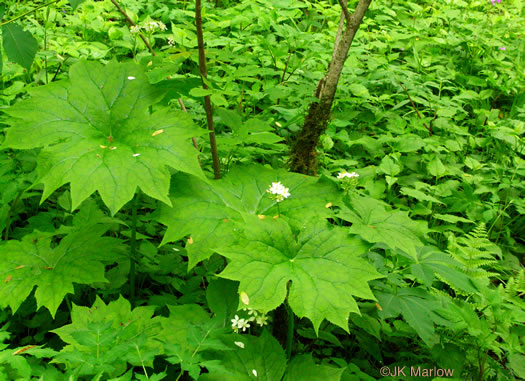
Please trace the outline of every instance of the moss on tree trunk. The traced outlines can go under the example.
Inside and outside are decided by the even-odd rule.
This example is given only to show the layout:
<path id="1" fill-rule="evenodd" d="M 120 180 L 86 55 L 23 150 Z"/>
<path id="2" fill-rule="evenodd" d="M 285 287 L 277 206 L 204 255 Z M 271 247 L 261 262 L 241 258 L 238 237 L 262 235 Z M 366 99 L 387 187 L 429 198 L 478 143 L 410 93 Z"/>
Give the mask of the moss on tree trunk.
<path id="1" fill-rule="evenodd" d="M 311 175 L 317 175 L 317 159 L 316 148 L 319 142 L 319 138 L 326 129 L 330 116 L 331 109 L 337 88 L 337 86 L 348 52 L 356 33 L 372 0 L 360 0 L 353 14 L 350 14 L 346 6 L 346 0 L 339 0 L 346 23 L 346 27 L 343 34 L 338 32 L 334 48 L 334 52 L 326 75 L 319 83 L 316 90 L 316 95 L 320 100 L 311 104 L 302 129 L 296 137 L 291 152 L 289 164 L 291 171 Z M 340 31 L 343 25 L 340 23 Z"/>

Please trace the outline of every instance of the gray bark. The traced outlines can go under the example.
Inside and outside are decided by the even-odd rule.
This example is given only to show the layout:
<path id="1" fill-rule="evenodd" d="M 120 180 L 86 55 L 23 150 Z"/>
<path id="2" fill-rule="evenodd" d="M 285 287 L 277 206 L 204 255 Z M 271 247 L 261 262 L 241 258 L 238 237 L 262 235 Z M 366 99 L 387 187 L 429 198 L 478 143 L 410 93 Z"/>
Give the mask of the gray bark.
<path id="1" fill-rule="evenodd" d="M 302 129 L 299 133 L 292 148 L 290 159 L 290 168 L 292 171 L 310 175 L 315 175 L 317 172 L 317 160 L 316 149 L 321 135 L 325 130 L 327 126 L 338 83 L 347 55 L 356 33 L 372 0 L 360 0 L 353 14 L 350 14 L 346 6 L 346 1 L 339 0 L 343 10 L 342 14 L 346 20 L 346 26 L 339 40 L 336 38 L 333 56 L 328 68 L 326 76 L 320 81 L 316 91 L 319 101 L 311 104 Z"/>

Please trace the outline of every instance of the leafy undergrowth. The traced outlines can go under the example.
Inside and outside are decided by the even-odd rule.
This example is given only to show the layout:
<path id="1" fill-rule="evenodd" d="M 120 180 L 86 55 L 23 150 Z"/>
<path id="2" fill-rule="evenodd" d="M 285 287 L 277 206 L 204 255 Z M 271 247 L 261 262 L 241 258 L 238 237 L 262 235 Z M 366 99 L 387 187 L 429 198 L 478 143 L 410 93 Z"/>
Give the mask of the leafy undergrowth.
<path id="1" fill-rule="evenodd" d="M 353 44 L 340 81 L 331 120 L 318 148 L 320 177 L 310 177 L 286 171 L 287 154 L 331 57 L 340 9 L 327 1 L 222 1 L 206 4 L 204 23 L 209 89 L 201 89 L 193 2 L 122 0 L 118 2 L 137 26 L 131 29 L 112 1 L 59 1 L 30 13 L 38 3 L 9 0 L 0 6 L 0 21 L 25 16 L 2 26 L 0 114 L 0 304 L 0 380 L 358 380 L 370 380 L 397 375 L 403 379 L 450 377 L 457 379 L 506 380 L 525 378 L 524 176 L 525 78 L 523 30 L 525 10 L 520 1 L 372 2 Z M 202 96 L 212 96 L 222 177 L 213 181 Z M 149 42 L 156 55 L 150 53 L 136 31 Z"/>

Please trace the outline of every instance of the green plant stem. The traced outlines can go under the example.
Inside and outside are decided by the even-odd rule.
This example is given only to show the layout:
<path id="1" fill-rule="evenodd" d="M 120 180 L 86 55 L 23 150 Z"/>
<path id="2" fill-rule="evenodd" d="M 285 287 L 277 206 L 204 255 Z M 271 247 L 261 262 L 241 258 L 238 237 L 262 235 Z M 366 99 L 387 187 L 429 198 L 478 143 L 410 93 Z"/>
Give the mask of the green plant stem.
<path id="1" fill-rule="evenodd" d="M 145 375 L 148 380 L 150 379 L 144 363 L 144 361 L 142 357 L 139 349 L 137 345 L 138 344 L 134 344 L 138 355 L 141 362 L 141 365 Z"/>
<path id="2" fill-rule="evenodd" d="M 49 2 L 41 5 L 31 10 L 25 12 L 11 19 L 4 22 L 1 22 L 0 25 L 1 26 L 8 24 L 17 20 L 40 9 L 55 3 L 59 1 L 60 0 L 53 0 Z"/>
<path id="3" fill-rule="evenodd" d="M 18 192 L 17 196 L 9 209 L 6 219 L 6 223 L 4 233 L 4 241 L 7 241 L 8 239 L 11 221 L 11 219 L 12 213 L 18 202 L 23 194 L 28 189 L 25 189 Z"/>
<path id="4" fill-rule="evenodd" d="M 66 294 L 65 299 L 68 310 L 70 317 L 70 321 L 71 319 L 72 309 L 71 300 L 70 302 L 69 294 Z"/>
<path id="5" fill-rule="evenodd" d="M 132 218 L 131 225 L 130 248 L 130 269 L 129 273 L 130 293 L 130 300 L 131 308 L 135 308 L 135 290 L 136 266 L 135 266 L 137 246 L 136 234 L 137 222 L 137 211 L 139 200 L 139 195 L 138 191 L 132 202 Z"/>
<path id="6" fill-rule="evenodd" d="M 290 360 L 292 351 L 295 321 L 295 316 L 293 312 L 288 303 L 287 301 L 286 303 L 286 309 L 288 317 L 287 333 L 286 342 L 286 355 L 288 360 Z"/>

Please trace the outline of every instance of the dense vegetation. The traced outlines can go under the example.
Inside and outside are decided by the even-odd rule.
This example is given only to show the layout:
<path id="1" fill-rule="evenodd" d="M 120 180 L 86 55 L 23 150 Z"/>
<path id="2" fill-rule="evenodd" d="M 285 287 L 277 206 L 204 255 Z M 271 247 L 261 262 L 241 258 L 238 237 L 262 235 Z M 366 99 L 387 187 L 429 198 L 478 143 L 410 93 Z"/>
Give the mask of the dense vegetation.
<path id="1" fill-rule="evenodd" d="M 32 1 L 6 0 L 0 5 L 1 43 L 0 70 L 0 380 L 309 380 L 436 379 L 511 380 L 525 378 L 524 174 L 525 86 L 525 7 L 521 0 L 372 1 L 354 40 L 341 76 L 329 122 L 317 148 L 318 177 L 289 171 L 289 154 L 331 58 L 341 13 L 337 0 L 219 0 L 203 4 L 203 27 L 208 76 L 201 85 L 193 0 L 83 0 Z M 203 97 L 211 97 L 221 177 L 213 180 L 212 157 Z M 358 2 L 348 1 L 350 12 Z"/>

